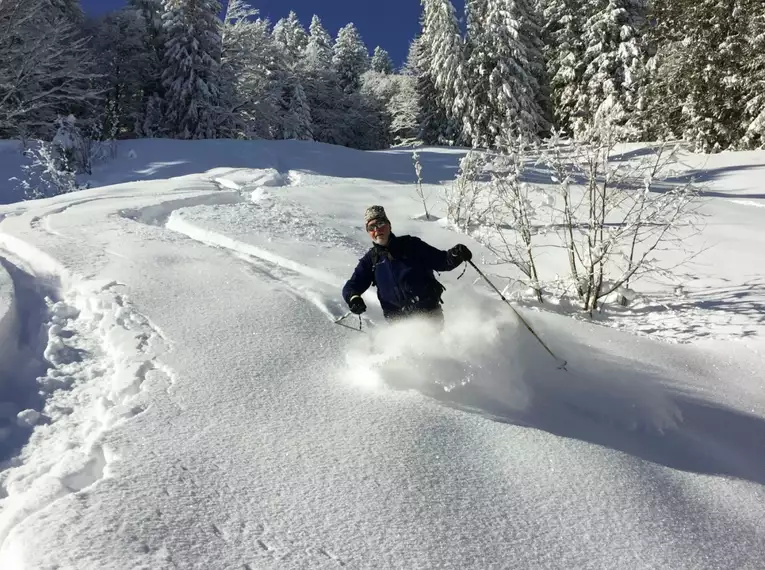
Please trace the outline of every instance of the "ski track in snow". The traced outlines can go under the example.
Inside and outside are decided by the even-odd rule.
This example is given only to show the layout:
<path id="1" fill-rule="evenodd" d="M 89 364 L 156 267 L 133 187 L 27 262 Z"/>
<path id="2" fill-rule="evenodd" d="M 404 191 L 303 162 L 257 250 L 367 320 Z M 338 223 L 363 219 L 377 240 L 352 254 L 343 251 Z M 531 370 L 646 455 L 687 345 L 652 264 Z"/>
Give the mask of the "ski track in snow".
<path id="1" fill-rule="evenodd" d="M 0 245 L 7 249 L 7 257 L 21 257 L 38 279 L 56 279 L 63 300 L 48 302 L 47 342 L 42 353 L 50 366 L 46 374 L 38 379 L 41 392 L 48 396 L 41 418 L 49 424 L 46 437 L 32 437 L 34 452 L 16 457 L 12 466 L 0 474 L 0 495 L 8 501 L 0 516 L 0 552 L 15 527 L 70 494 L 85 491 L 109 475 L 109 465 L 116 458 L 110 448 L 102 443 L 103 436 L 112 428 L 144 413 L 151 404 L 144 387 L 147 382 L 163 385 L 169 393 L 174 382 L 173 373 L 157 363 L 157 357 L 169 349 L 169 343 L 150 321 L 133 307 L 118 282 L 80 281 L 70 275 L 52 258 L 11 236 L 0 233 Z M 210 180 L 227 192 L 205 194 L 165 201 L 145 208 L 120 210 L 119 216 L 149 225 L 161 226 L 208 246 L 226 249 L 256 269 L 258 273 L 284 285 L 317 307 L 330 318 L 336 317 L 328 306 L 327 300 L 301 284 L 307 277 L 337 289 L 339 282 L 334 276 L 190 224 L 173 215 L 178 209 L 243 202 L 242 186 L 223 177 Z M 225 542 L 254 542 L 262 556 L 282 561 L 296 556 L 319 565 L 328 562 L 343 568 L 347 563 L 324 546 L 308 544 L 268 530 L 267 524 L 238 520 L 211 524 L 214 534 Z M 57 207 L 29 220 L 32 229 L 60 237 L 68 237 L 50 227 L 51 217 L 94 200 L 85 198 Z M 176 470 L 179 478 L 196 487 L 200 486 L 190 468 L 179 463 Z M 234 489 L 216 488 L 215 492 L 221 500 L 236 501 Z M 290 182 L 290 176 L 275 176 L 269 186 Z M 259 564 L 257 559 L 242 566 L 255 569 Z"/>
<path id="2" fill-rule="evenodd" d="M 765 203 L 756 202 L 751 200 L 732 200 L 732 202 L 737 204 L 755 207 L 761 208 L 765 208 Z"/>
<path id="3" fill-rule="evenodd" d="M 223 234 L 198 226 L 179 215 L 181 210 L 201 206 L 235 204 L 247 201 L 241 193 L 252 186 L 251 182 L 244 187 L 236 182 L 237 175 L 252 172 L 244 168 L 226 174 L 232 178 L 209 178 L 222 190 L 235 190 L 230 195 L 230 200 L 222 200 L 217 196 L 176 200 L 137 210 L 126 210 L 119 212 L 122 216 L 145 224 L 161 226 L 204 245 L 225 249 L 255 269 L 260 276 L 285 286 L 290 290 L 316 307 L 332 321 L 346 312 L 336 299 L 336 295 L 323 295 L 314 287 L 306 286 L 305 282 L 318 282 L 334 292 L 340 289 L 344 282 L 332 274 L 305 265 L 273 253 L 265 249 L 235 240 Z M 290 175 L 274 172 L 258 178 L 253 191 L 258 195 L 257 203 L 264 197 L 259 191 L 265 187 L 278 187 L 289 184 L 292 179 Z M 354 243 L 343 236 L 334 237 L 334 244 L 353 248 Z M 272 226 L 283 228 L 283 221 L 276 218 Z M 310 220 L 310 216 L 304 213 L 303 220 Z M 293 212 L 291 218 L 301 218 Z M 308 222 L 302 221 L 303 226 Z M 327 239 L 325 234 L 322 239 Z"/>
<path id="4" fill-rule="evenodd" d="M 320 294 L 314 288 L 303 285 L 308 280 L 318 282 L 336 290 L 342 287 L 342 282 L 332 275 L 271 253 L 266 250 L 237 241 L 226 236 L 197 226 L 172 214 L 166 226 L 169 229 L 205 245 L 227 249 L 257 270 L 260 275 L 285 285 L 291 290 L 314 305 L 332 320 L 343 313 L 338 302 L 330 303 L 330 299 Z"/>
<path id="5" fill-rule="evenodd" d="M 4 494 L 11 500 L 0 516 L 0 547 L 16 525 L 68 494 L 83 491 L 108 476 L 112 453 L 101 441 L 103 435 L 114 426 L 142 414 L 150 404 L 143 387 L 146 382 L 165 385 L 169 389 L 173 381 L 172 373 L 156 363 L 156 358 L 168 349 L 168 343 L 144 316 L 140 314 L 120 291 L 120 284 L 85 282 L 64 294 L 62 301 L 50 304 L 47 345 L 43 353 L 51 366 L 46 375 L 38 379 L 40 389 L 50 395 L 42 413 L 50 423 L 45 437 L 33 435 L 34 454 L 21 456 L 16 468 L 3 473 L 0 481 Z M 46 497 L 30 503 L 24 500 L 28 495 Z"/>
<path id="6" fill-rule="evenodd" d="M 156 362 L 157 357 L 168 350 L 168 342 L 150 321 L 133 307 L 118 282 L 81 281 L 72 276 L 49 256 L 12 236 L 0 232 L 0 256 L 10 260 L 18 259 L 27 269 L 25 288 L 46 291 L 47 321 L 44 325 L 46 340 L 38 356 L 48 363 L 47 371 L 37 379 L 40 393 L 48 396 L 40 418 L 47 424 L 44 434 L 35 432 L 28 447 L 0 475 L 0 493 L 7 500 L 0 517 L 0 551 L 15 527 L 67 495 L 85 490 L 109 475 L 109 465 L 114 458 L 111 450 L 102 443 L 102 436 L 115 426 L 141 414 L 150 406 L 144 387 L 147 382 L 163 385 L 169 390 L 173 382 L 173 373 Z M 70 202 L 31 219 L 29 227 L 58 236 L 62 234 L 51 229 L 48 223 L 50 217 L 91 201 L 87 199 Z M 28 300 L 13 308 L 23 320 L 31 308 Z"/>

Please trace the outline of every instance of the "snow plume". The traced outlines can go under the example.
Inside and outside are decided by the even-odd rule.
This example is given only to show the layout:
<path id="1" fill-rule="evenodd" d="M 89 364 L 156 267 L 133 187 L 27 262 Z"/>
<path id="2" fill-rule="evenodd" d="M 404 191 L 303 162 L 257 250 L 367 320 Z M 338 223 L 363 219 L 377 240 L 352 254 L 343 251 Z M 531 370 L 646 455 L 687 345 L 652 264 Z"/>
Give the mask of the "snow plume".
<path id="1" fill-rule="evenodd" d="M 416 318 L 369 330 L 369 334 L 355 337 L 346 355 L 348 381 L 368 389 L 414 390 L 456 409 L 476 413 L 493 420 L 537 427 L 555 432 L 557 425 L 579 425 L 584 431 L 592 426 L 607 424 L 624 430 L 661 434 L 676 428 L 682 417 L 675 401 L 661 383 L 661 372 L 625 357 L 624 362 L 614 363 L 612 358 L 592 353 L 585 345 L 574 350 L 579 354 L 590 354 L 586 363 L 578 367 L 575 354 L 563 354 L 570 359 L 568 370 L 559 369 L 546 350 L 511 310 L 498 309 L 496 300 L 487 299 L 473 304 L 461 302 L 459 306 L 451 306 L 443 328 L 424 319 Z M 547 315 L 523 311 L 522 316 L 533 328 L 544 331 L 555 330 L 549 323 L 536 322 L 549 319 Z M 545 341 L 556 349 L 568 344 L 546 337 Z M 629 375 L 617 371 L 632 370 Z"/>
<path id="2" fill-rule="evenodd" d="M 443 326 L 424 318 L 415 317 L 368 330 L 369 334 L 353 339 L 346 356 L 348 378 L 355 383 L 374 388 L 385 386 L 400 390 L 414 389 L 429 395 L 447 393 L 472 383 L 479 377 L 491 372 L 494 367 L 501 368 L 499 353 L 507 356 L 513 345 L 512 315 L 508 312 L 498 313 L 476 305 L 462 304 L 451 309 Z M 520 374 L 508 380 L 506 388 L 513 392 L 511 399 L 505 399 L 523 405 L 523 391 Z"/>

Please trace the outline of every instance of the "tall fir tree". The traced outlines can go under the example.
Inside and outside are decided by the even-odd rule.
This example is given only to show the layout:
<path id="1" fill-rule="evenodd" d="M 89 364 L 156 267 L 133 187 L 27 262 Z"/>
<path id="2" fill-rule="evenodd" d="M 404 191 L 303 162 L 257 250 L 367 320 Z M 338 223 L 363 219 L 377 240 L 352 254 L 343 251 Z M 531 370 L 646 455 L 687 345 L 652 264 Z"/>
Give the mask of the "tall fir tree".
<path id="1" fill-rule="evenodd" d="M 163 0 L 129 0 L 129 5 L 135 10 L 141 22 L 143 50 L 146 55 L 145 63 L 140 70 L 140 87 L 142 91 L 142 120 L 137 121 L 136 134 L 143 136 L 152 136 L 161 130 L 161 124 L 157 122 L 161 117 L 161 113 L 158 109 L 163 92 L 162 79 L 162 63 L 165 47 L 165 36 L 162 17 L 163 11 Z"/>
<path id="2" fill-rule="evenodd" d="M 128 4 L 139 12 L 146 23 L 151 32 L 157 35 L 161 34 L 163 26 L 162 20 L 163 0 L 129 0 Z"/>
<path id="3" fill-rule="evenodd" d="M 527 16 L 521 28 L 521 41 L 527 48 L 528 71 L 536 82 L 531 86 L 535 88 L 533 96 L 541 112 L 540 119 L 540 135 L 548 135 L 552 124 L 553 116 L 550 81 L 545 62 L 544 21 L 543 0 L 522 0 L 526 5 L 524 12 Z"/>
<path id="4" fill-rule="evenodd" d="M 584 70 L 584 47 L 582 39 L 584 8 L 579 0 L 547 0 L 544 10 L 545 25 L 542 32 L 545 42 L 544 52 L 551 93 L 550 96 L 555 128 L 567 135 L 572 135 Z"/>
<path id="5" fill-rule="evenodd" d="M 287 18 L 280 19 L 273 28 L 273 37 L 286 51 L 288 59 L 291 63 L 296 63 L 302 58 L 305 49 L 308 43 L 308 36 L 297 15 L 294 11 L 291 11 Z"/>
<path id="6" fill-rule="evenodd" d="M 421 41 L 427 51 L 426 68 L 424 72 L 428 74 L 437 91 L 440 104 L 450 124 L 444 127 L 452 139 L 457 139 L 468 98 L 468 88 L 465 73 L 465 49 L 454 7 L 449 0 L 422 0 L 423 7 Z"/>
<path id="7" fill-rule="evenodd" d="M 355 25 L 351 23 L 340 29 L 334 46 L 333 59 L 333 65 L 343 90 L 347 93 L 357 92 L 361 85 L 361 75 L 369 69 L 369 53 Z"/>
<path id="8" fill-rule="evenodd" d="M 220 61 L 222 49 L 220 12 L 221 6 L 219 0 L 163 0 L 163 19 L 166 38 L 162 78 L 164 90 L 165 120 L 165 132 L 168 136 L 186 139 L 217 138 L 222 122 L 221 111 L 222 95 L 220 69 Z"/>
<path id="9" fill-rule="evenodd" d="M 531 28 L 530 6 L 522 0 L 469 0 L 467 4 L 468 16 L 469 55 L 467 64 L 470 81 L 470 98 L 464 117 L 466 131 L 475 146 L 492 147 L 504 145 L 508 140 L 520 137 L 527 139 L 535 138 L 548 125 L 539 102 L 540 87 L 534 75 L 534 65 L 529 61 L 537 57 L 533 52 L 534 46 L 523 42 L 529 38 L 524 31 Z"/>
<path id="10" fill-rule="evenodd" d="M 694 143 L 697 151 L 712 152 L 736 148 L 741 138 L 743 85 L 744 71 L 746 16 L 745 4 L 747 0 L 700 0 L 687 9 L 688 25 L 685 41 L 688 47 L 683 53 L 686 66 L 682 76 L 687 83 L 688 91 L 683 103 L 684 127 L 683 138 Z"/>
<path id="11" fill-rule="evenodd" d="M 311 68 L 317 70 L 329 70 L 332 64 L 333 48 L 333 42 L 331 36 L 324 27 L 319 17 L 314 15 L 309 28 L 309 32 L 306 49 L 306 64 Z"/>
<path id="12" fill-rule="evenodd" d="M 283 123 L 283 139 L 304 140 L 308 141 L 313 140 L 312 129 L 312 121 L 310 109 L 302 84 L 296 80 L 291 87 L 291 91 L 289 94 L 289 102 L 286 108 Z"/>
<path id="13" fill-rule="evenodd" d="M 666 2 L 654 2 L 649 5 L 648 21 L 652 23 L 648 28 L 645 38 L 648 57 L 645 70 L 644 93 L 644 105 L 641 121 L 641 130 L 647 140 L 670 140 L 679 138 L 683 130 L 683 101 L 686 96 L 686 86 L 683 77 L 686 66 L 684 59 L 685 45 L 683 24 L 686 0 L 670 0 Z"/>
<path id="14" fill-rule="evenodd" d="M 333 54 L 333 40 L 318 16 L 314 15 L 310 25 L 307 45 L 302 63 L 302 83 L 311 115 L 311 132 L 314 140 L 334 144 L 347 144 L 346 114 L 347 102 L 332 64 Z"/>
<path id="15" fill-rule="evenodd" d="M 388 75 L 394 73 L 394 64 L 388 52 L 379 46 L 376 46 L 371 62 L 371 69 L 376 72 Z"/>
<path id="16" fill-rule="evenodd" d="M 258 18 L 258 11 L 242 0 L 229 0 L 223 22 L 221 70 L 224 106 L 231 111 L 230 132 L 226 136 L 238 138 L 272 138 L 278 135 L 275 130 L 280 121 L 281 87 L 277 80 L 281 78 L 282 60 L 277 56 L 281 53 L 272 37 L 269 21 Z"/>
<path id="17" fill-rule="evenodd" d="M 742 144 L 746 148 L 765 148 L 765 4 L 753 0 L 748 5 L 751 16 L 748 20 L 747 43 L 747 54 L 744 60 L 745 64 L 744 112 L 744 123 L 745 133 Z"/>
<path id="18" fill-rule="evenodd" d="M 425 144 L 432 145 L 449 144 L 453 141 L 452 137 L 457 129 L 453 129 L 454 123 L 450 121 L 435 85 L 431 72 L 432 67 L 428 48 L 419 35 L 411 44 L 404 74 L 413 77 L 417 103 L 416 107 L 418 113 L 417 122 L 419 126 L 417 138 Z"/>
<path id="19" fill-rule="evenodd" d="M 643 37 L 646 24 L 647 5 L 645 0 L 598 0 L 584 26 L 583 32 L 584 54 L 584 68 L 581 88 L 579 92 L 578 111 L 574 124 L 574 133 L 583 136 L 594 126 L 605 124 L 613 125 L 620 128 L 621 137 L 634 139 L 638 138 L 640 122 L 638 112 L 640 93 L 646 52 Z"/>
<path id="20" fill-rule="evenodd" d="M 91 32 L 91 46 L 97 58 L 98 70 L 102 77 L 98 84 L 104 93 L 103 105 L 98 115 L 101 119 L 103 135 L 109 138 L 140 135 L 145 111 L 144 88 L 144 74 L 147 67 L 153 64 L 153 56 L 144 43 L 144 21 L 139 13 L 129 7 L 106 15 L 97 24 Z"/>
<path id="21" fill-rule="evenodd" d="M 677 137 L 689 141 L 697 151 L 710 152 L 736 148 L 741 145 L 745 130 L 745 97 L 749 83 L 746 67 L 748 60 L 747 28 L 758 8 L 762 11 L 762 3 L 757 0 L 673 0 L 662 3 L 654 3 L 651 15 L 652 27 L 650 36 L 653 55 L 645 118 L 651 136 Z"/>

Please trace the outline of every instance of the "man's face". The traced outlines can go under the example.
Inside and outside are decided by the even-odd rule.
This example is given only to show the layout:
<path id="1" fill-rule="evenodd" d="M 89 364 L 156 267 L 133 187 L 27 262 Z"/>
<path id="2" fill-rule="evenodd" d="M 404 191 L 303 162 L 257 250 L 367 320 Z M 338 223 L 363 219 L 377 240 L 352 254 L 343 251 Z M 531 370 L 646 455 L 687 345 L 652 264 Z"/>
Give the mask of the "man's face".
<path id="1" fill-rule="evenodd" d="M 375 220 L 370 220 L 367 224 L 366 228 L 370 236 L 375 243 L 385 246 L 388 242 L 391 230 L 390 224 L 387 220 L 377 219 Z"/>

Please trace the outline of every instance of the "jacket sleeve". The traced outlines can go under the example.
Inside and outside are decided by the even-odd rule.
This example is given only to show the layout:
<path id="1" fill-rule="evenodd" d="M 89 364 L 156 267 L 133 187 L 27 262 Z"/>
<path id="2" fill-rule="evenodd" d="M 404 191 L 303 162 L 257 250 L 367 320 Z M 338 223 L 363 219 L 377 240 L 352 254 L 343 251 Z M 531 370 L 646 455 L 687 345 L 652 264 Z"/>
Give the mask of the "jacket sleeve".
<path id="1" fill-rule="evenodd" d="M 372 261 L 369 253 L 366 253 L 359 261 L 351 277 L 344 286 L 342 292 L 343 299 L 348 303 L 353 296 L 358 295 L 362 295 L 371 285 L 373 277 L 373 272 Z"/>
<path id="2" fill-rule="evenodd" d="M 440 272 L 449 271 L 453 270 L 459 264 L 457 260 L 446 251 L 440 250 L 430 245 L 418 238 L 412 237 L 412 242 L 417 256 L 425 266 L 432 270 Z"/>

